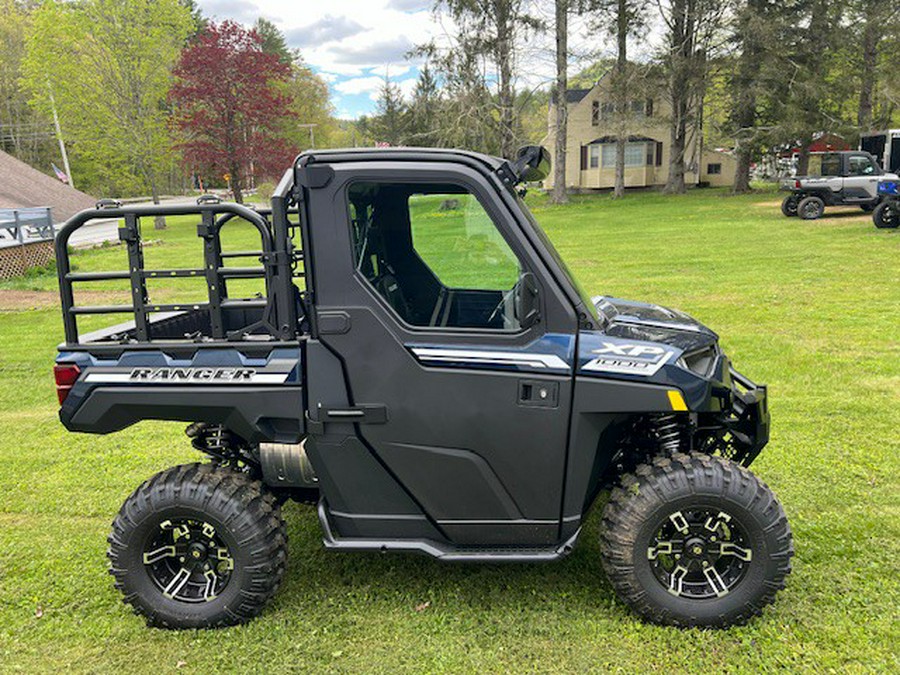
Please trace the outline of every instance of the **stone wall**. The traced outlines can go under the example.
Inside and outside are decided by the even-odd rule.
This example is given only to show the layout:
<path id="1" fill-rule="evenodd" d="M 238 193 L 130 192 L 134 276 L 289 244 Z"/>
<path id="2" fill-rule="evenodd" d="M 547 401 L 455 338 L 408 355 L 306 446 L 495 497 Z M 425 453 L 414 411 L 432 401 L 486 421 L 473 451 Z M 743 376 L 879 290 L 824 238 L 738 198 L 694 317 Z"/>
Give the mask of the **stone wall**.
<path id="1" fill-rule="evenodd" d="M 43 240 L 39 241 L 27 242 L 23 245 L 17 244 L 0 248 L 0 279 L 4 280 L 23 275 L 26 271 L 34 267 L 48 265 L 54 258 L 54 240 Z"/>

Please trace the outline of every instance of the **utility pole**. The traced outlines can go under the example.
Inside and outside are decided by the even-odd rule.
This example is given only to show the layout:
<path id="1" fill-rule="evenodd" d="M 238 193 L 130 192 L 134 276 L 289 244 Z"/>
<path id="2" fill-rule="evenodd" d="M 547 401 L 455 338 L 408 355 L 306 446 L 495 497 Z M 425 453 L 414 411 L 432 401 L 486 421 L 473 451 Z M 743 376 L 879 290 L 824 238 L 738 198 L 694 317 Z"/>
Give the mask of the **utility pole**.
<path id="1" fill-rule="evenodd" d="M 66 174 L 68 177 L 70 187 L 75 188 L 73 176 L 71 170 L 67 153 L 62 134 L 54 99 L 52 88 L 49 81 L 47 83 L 50 99 L 56 134 L 59 145 Z"/>

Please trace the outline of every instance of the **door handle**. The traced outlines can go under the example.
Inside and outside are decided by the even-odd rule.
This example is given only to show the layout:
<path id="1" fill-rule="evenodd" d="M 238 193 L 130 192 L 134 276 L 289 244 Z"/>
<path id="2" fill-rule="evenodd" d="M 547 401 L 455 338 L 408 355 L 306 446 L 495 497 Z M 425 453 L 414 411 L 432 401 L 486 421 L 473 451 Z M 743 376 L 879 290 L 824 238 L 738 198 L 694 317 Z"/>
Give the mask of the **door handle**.
<path id="1" fill-rule="evenodd" d="M 383 424 L 388 422 L 387 406 L 378 404 L 362 404 L 350 407 L 340 407 L 330 408 L 320 404 L 317 407 L 318 419 L 314 420 L 308 412 L 306 416 L 306 425 L 310 432 L 316 434 L 324 433 L 324 424 Z"/>
<path id="2" fill-rule="evenodd" d="M 539 407 L 554 408 L 558 407 L 559 401 L 559 382 L 539 380 L 520 380 L 518 390 L 518 401 L 519 405 L 530 407 Z"/>

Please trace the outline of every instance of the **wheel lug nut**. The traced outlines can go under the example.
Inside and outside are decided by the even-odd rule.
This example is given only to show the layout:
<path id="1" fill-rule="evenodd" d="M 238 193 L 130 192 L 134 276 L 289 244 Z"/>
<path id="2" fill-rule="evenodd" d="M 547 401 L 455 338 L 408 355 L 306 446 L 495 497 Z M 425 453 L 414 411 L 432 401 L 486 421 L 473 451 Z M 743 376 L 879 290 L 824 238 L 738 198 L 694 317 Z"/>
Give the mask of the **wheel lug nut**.
<path id="1" fill-rule="evenodd" d="M 701 562 L 703 567 L 708 567 L 709 563 L 709 562 L 705 560 Z"/>

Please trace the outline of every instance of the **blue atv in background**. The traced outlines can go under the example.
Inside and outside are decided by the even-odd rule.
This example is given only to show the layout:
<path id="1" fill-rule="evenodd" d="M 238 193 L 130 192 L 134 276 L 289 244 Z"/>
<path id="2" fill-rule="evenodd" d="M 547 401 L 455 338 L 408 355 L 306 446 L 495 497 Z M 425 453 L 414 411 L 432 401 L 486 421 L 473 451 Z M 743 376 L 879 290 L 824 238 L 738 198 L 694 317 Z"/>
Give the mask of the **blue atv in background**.
<path id="1" fill-rule="evenodd" d="M 896 179 L 888 179 L 879 181 L 877 188 L 878 195 L 882 200 L 873 212 L 873 220 L 877 228 L 882 229 L 892 229 L 897 228 L 900 223 L 900 182 Z"/>

